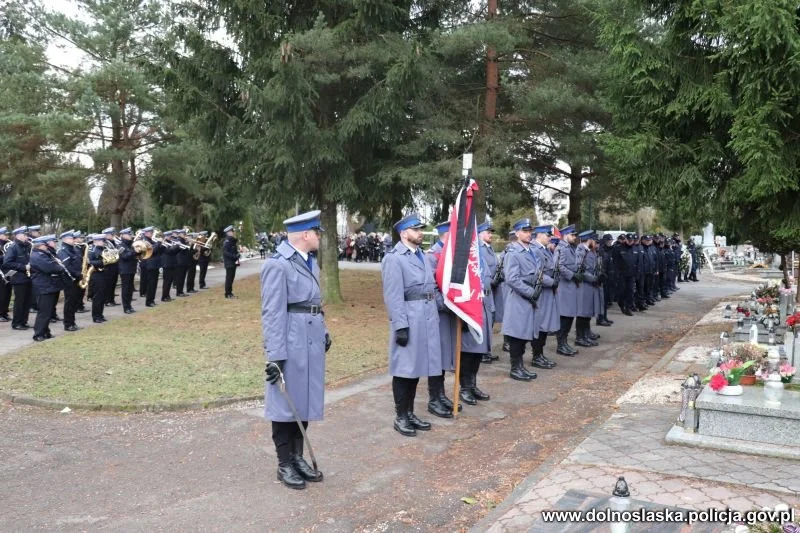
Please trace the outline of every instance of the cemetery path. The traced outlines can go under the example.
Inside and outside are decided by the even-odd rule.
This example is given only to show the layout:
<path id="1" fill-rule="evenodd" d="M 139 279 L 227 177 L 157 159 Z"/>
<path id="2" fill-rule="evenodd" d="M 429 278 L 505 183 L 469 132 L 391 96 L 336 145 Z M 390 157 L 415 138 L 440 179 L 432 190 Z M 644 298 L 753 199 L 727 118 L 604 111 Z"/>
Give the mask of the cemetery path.
<path id="1" fill-rule="evenodd" d="M 457 420 L 440 420 L 426 414 L 427 391 L 423 379 L 418 390 L 416 412 L 433 423 L 433 430 L 404 439 L 392 429 L 393 409 L 389 377 L 378 374 L 328 393 L 325 421 L 311 424 L 309 433 L 326 480 L 303 491 L 291 491 L 275 481 L 276 464 L 269 426 L 260 416 L 261 406 L 249 405 L 202 412 L 123 415 L 72 413 L 66 414 L 0 403 L 0 488 L 0 531 L 47 530 L 151 531 L 170 530 L 249 531 L 280 530 L 369 531 L 431 529 L 452 531 L 470 526 L 506 498 L 527 475 L 544 464 L 558 463 L 615 410 L 614 401 L 649 369 L 722 297 L 749 292 L 748 286 L 703 275 L 703 282 L 681 284 L 682 291 L 643 314 L 625 318 L 613 308 L 608 316 L 617 322 L 610 328 L 593 328 L 602 335 L 600 347 L 584 349 L 574 358 L 556 356 L 551 338 L 545 353 L 559 364 L 553 371 L 542 371 L 532 384 L 508 380 L 508 356 L 493 364 L 480 367 L 479 386 L 493 397 L 491 401 L 467 407 Z"/>

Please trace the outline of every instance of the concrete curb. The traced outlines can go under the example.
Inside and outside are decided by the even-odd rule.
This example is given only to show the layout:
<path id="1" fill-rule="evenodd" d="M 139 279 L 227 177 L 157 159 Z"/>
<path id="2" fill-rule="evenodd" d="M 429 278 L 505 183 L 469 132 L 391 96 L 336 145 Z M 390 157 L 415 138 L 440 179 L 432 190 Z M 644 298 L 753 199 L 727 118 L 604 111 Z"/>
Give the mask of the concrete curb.
<path id="1" fill-rule="evenodd" d="M 220 398 L 212 400 L 203 400 L 183 402 L 140 404 L 98 404 L 78 402 L 68 402 L 42 398 L 37 398 L 21 394 L 11 394 L 0 391 L 0 399 L 19 405 L 26 405 L 55 410 L 61 410 L 68 406 L 71 410 L 90 411 L 138 413 L 147 412 L 169 412 L 211 409 L 237 403 L 263 399 L 263 394 L 230 398 Z"/>

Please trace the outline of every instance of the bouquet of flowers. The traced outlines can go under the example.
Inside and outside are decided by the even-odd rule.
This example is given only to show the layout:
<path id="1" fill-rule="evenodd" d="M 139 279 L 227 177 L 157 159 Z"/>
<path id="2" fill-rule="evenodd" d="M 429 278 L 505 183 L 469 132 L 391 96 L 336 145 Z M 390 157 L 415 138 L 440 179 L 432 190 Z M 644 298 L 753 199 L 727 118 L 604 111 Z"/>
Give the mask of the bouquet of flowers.
<path id="1" fill-rule="evenodd" d="M 767 296 L 768 297 L 761 297 L 757 298 L 757 302 L 761 304 L 768 305 L 770 305 L 774 303 L 775 299 Z"/>
<path id="2" fill-rule="evenodd" d="M 795 367 L 793 367 L 788 363 L 780 364 L 779 371 L 780 376 L 783 383 L 790 383 L 796 371 Z"/>
<path id="3" fill-rule="evenodd" d="M 795 312 L 794 314 L 788 317 L 786 321 L 786 325 L 794 331 L 796 331 L 800 326 L 800 312 Z"/>
<path id="4" fill-rule="evenodd" d="M 770 298 L 773 300 L 777 300 L 780 296 L 780 289 L 778 285 L 769 285 L 765 284 L 756 289 L 755 294 L 756 298 Z M 766 302 L 759 302 L 762 303 L 768 303 Z"/>
<path id="5" fill-rule="evenodd" d="M 747 308 L 744 306 L 740 304 L 738 304 L 736 308 L 736 312 L 737 314 L 741 314 L 745 317 L 749 317 L 751 313 L 750 312 L 749 308 Z"/>
<path id="6" fill-rule="evenodd" d="M 724 346 L 722 352 L 722 360 L 734 360 L 743 364 L 749 361 L 756 367 L 749 366 L 742 375 L 755 375 L 756 368 L 762 364 L 767 356 L 767 351 L 761 347 L 748 343 L 733 343 Z"/>
<path id="7" fill-rule="evenodd" d="M 710 375 L 704 378 L 703 382 L 708 383 L 712 390 L 717 391 L 729 385 L 731 386 L 738 385 L 743 375 L 755 362 L 751 360 L 744 363 L 735 359 L 729 359 L 720 364 L 719 366 L 713 369 Z"/>

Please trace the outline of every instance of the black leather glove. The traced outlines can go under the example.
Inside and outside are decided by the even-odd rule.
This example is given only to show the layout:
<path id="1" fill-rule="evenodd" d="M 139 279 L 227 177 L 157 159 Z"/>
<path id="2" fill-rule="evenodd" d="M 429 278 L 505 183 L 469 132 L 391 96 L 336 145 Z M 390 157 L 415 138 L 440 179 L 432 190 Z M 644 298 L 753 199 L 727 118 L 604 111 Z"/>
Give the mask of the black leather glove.
<path id="1" fill-rule="evenodd" d="M 558 288 L 560 280 L 557 278 L 556 278 L 553 283 L 552 288 L 554 290 Z"/>
<path id="2" fill-rule="evenodd" d="M 332 341 L 330 336 L 327 332 L 325 335 L 325 352 L 328 352 L 332 344 Z"/>
<path id="3" fill-rule="evenodd" d="M 404 347 L 408 344 L 409 338 L 409 328 L 405 327 L 400 329 L 395 332 L 395 338 L 396 342 L 399 346 Z"/>
<path id="4" fill-rule="evenodd" d="M 579 283 L 583 281 L 584 279 L 583 273 L 577 272 L 575 274 L 574 272 L 572 279 L 577 283 Z"/>
<path id="5" fill-rule="evenodd" d="M 266 381 L 271 384 L 276 384 L 280 380 L 280 376 L 283 372 L 285 360 L 269 362 L 266 365 Z"/>

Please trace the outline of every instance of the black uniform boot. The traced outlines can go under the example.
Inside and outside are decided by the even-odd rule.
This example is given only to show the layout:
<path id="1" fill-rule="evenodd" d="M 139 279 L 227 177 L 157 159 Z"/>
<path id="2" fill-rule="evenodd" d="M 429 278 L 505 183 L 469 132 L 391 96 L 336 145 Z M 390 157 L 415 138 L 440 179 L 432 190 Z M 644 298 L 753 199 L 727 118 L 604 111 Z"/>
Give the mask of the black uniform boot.
<path id="1" fill-rule="evenodd" d="M 288 463 L 279 464 L 277 472 L 277 479 L 282 482 L 288 487 L 294 489 L 305 489 L 306 485 L 305 481 L 297 471 L 292 463 L 288 461 Z"/>
<path id="2" fill-rule="evenodd" d="M 323 474 L 320 470 L 315 470 L 312 466 L 307 463 L 303 457 L 303 440 L 302 437 L 298 439 L 294 439 L 292 453 L 292 464 L 295 470 L 304 480 L 312 482 L 319 482 L 323 480 Z"/>
<path id="3" fill-rule="evenodd" d="M 452 406 L 447 406 L 442 399 L 444 396 L 444 377 L 432 376 L 428 378 L 429 400 L 427 408 L 429 413 L 442 418 L 453 418 Z"/>
<path id="4" fill-rule="evenodd" d="M 477 405 L 477 400 L 472 393 L 471 387 L 472 381 L 472 364 L 470 355 L 466 356 L 466 357 L 462 354 L 461 372 L 459 378 L 460 387 L 459 392 L 460 401 L 469 405 Z"/>
<path id="5" fill-rule="evenodd" d="M 416 430 L 412 424 L 408 417 L 408 405 L 410 384 L 405 383 L 393 384 L 395 398 L 396 418 L 393 425 L 394 429 L 404 436 L 412 437 L 416 436 Z"/>
<path id="6" fill-rule="evenodd" d="M 408 403 L 408 408 L 407 415 L 408 419 L 411 424 L 415 429 L 423 431 L 427 431 L 431 429 L 431 424 L 418 418 L 414 413 L 414 405 L 416 393 L 416 387 L 412 387 L 409 392 L 410 397 Z"/>
<path id="7" fill-rule="evenodd" d="M 477 356 L 473 356 L 472 368 L 470 384 L 471 384 L 471 390 L 473 397 L 480 401 L 486 401 L 490 400 L 490 395 L 485 393 L 478 388 L 477 383 L 477 376 L 480 366 L 481 362 L 481 358 Z"/>
<path id="8" fill-rule="evenodd" d="M 576 322 L 576 345 L 584 347 L 590 347 L 598 345 L 592 341 L 588 338 L 583 319 L 579 317 Z"/>
<path id="9" fill-rule="evenodd" d="M 609 321 L 605 315 L 599 315 L 597 318 L 596 322 L 597 326 L 603 326 L 607 327 L 611 326 L 613 322 Z"/>
<path id="10" fill-rule="evenodd" d="M 522 370 L 522 356 L 515 356 L 517 357 L 512 357 L 510 375 L 512 379 L 520 381 L 531 381 L 533 378 L 527 373 Z"/>
<path id="11" fill-rule="evenodd" d="M 557 334 L 557 348 L 556 353 L 566 356 L 573 357 L 577 352 L 571 351 L 565 341 L 565 335 L 560 330 Z"/>
<path id="12" fill-rule="evenodd" d="M 540 338 L 534 341 L 533 346 L 533 353 L 532 366 L 537 368 L 546 369 L 551 369 L 555 367 L 556 363 L 550 360 L 543 355 L 545 338 Z"/>
<path id="13" fill-rule="evenodd" d="M 506 352 L 510 352 L 510 346 L 509 341 L 507 336 L 504 336 L 504 341 L 502 347 L 502 351 Z"/>
<path id="14" fill-rule="evenodd" d="M 571 329 L 573 321 L 573 317 L 561 317 L 561 331 L 563 335 L 563 343 L 565 348 L 569 351 L 573 352 L 573 356 L 574 355 L 578 354 L 578 350 L 571 346 L 568 342 L 569 333 Z"/>

